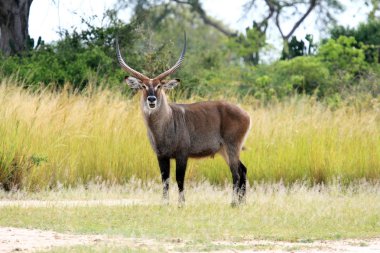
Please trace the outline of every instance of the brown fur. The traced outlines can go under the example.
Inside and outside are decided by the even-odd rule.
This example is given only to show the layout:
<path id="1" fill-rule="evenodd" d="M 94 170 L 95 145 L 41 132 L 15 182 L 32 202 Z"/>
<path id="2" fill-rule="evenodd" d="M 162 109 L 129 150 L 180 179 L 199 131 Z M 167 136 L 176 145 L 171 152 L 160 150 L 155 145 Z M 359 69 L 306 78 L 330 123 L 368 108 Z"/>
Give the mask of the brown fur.
<path id="1" fill-rule="evenodd" d="M 163 198 L 168 201 L 168 194 L 170 171 L 170 159 L 176 159 L 176 178 L 180 193 L 179 202 L 184 203 L 184 179 L 188 158 L 197 158 L 211 156 L 219 153 L 223 156 L 230 168 L 233 180 L 233 206 L 245 200 L 246 177 L 247 169 L 239 158 L 243 143 L 250 127 L 250 118 L 248 114 L 237 106 L 223 101 L 217 101 L 203 102 L 188 104 L 168 104 L 164 89 L 173 89 L 181 81 L 177 79 L 165 81 L 160 81 L 156 79 L 139 79 L 132 77 L 127 77 L 127 83 L 132 88 L 142 90 L 141 105 L 145 123 L 147 127 L 148 136 L 153 149 L 156 153 L 161 172 L 163 187 Z"/>
<path id="2" fill-rule="evenodd" d="M 158 157 L 173 159 L 199 158 L 209 156 L 214 156 L 217 152 L 222 155 L 231 169 L 234 179 L 234 185 L 239 182 L 241 176 L 239 170 L 240 162 L 239 158 L 243 143 L 250 127 L 250 118 L 248 114 L 237 106 L 226 102 L 220 101 L 201 102 L 190 104 L 182 104 L 168 103 L 163 89 L 158 89 L 155 95 L 160 102 L 157 109 L 150 111 L 146 103 L 148 91 L 144 89 L 141 101 L 143 114 L 148 131 L 149 139 L 154 150 Z M 239 189 L 235 189 L 237 195 Z"/>
<path id="3" fill-rule="evenodd" d="M 163 101 L 159 108 L 154 113 L 149 113 L 144 110 L 146 97 L 145 90 L 142 97 L 142 104 L 145 121 L 148 128 L 149 137 L 154 150 L 159 155 L 165 156 L 173 158 L 179 153 L 192 157 L 199 157 L 210 156 L 222 151 L 224 149 L 229 152 L 234 152 L 237 156 L 240 153 L 244 139 L 250 127 L 250 118 L 247 113 L 235 105 L 226 102 L 220 101 L 201 102 L 190 104 L 168 104 L 165 94 L 161 91 L 157 97 Z"/>

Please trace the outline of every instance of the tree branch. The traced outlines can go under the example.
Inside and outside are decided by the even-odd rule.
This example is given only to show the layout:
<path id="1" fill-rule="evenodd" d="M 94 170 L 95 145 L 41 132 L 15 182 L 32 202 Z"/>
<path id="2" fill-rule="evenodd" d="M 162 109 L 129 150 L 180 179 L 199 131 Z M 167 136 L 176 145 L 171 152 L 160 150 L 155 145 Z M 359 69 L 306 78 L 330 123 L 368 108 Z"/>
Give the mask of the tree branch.
<path id="1" fill-rule="evenodd" d="M 268 22 L 271 17 L 272 17 L 275 12 L 275 8 L 274 10 L 273 6 L 269 6 L 269 13 L 258 25 L 259 29 L 261 30 L 261 29 L 264 25 L 265 27 L 262 31 L 263 33 L 267 33 L 266 32 L 268 26 Z"/>
<path id="2" fill-rule="evenodd" d="M 182 0 L 171 0 L 179 4 L 186 4 L 191 6 L 192 11 L 198 13 L 200 17 L 206 25 L 212 26 L 213 27 L 222 33 L 229 37 L 235 37 L 237 36 L 237 32 L 232 32 L 228 30 L 221 25 L 217 22 L 208 17 L 205 11 L 202 7 L 198 0 L 190 0 L 186 1 Z"/>
<path id="3" fill-rule="evenodd" d="M 311 12 L 315 7 L 317 3 L 317 0 L 310 0 L 309 2 L 309 6 L 307 10 L 303 16 L 296 22 L 290 32 L 285 36 L 284 37 L 281 31 L 281 34 L 284 39 L 288 40 L 293 34 L 295 31 L 306 18 Z M 277 24 L 277 19 L 276 21 L 276 26 Z"/>
<path id="4" fill-rule="evenodd" d="M 295 23 L 289 33 L 285 35 L 281 27 L 280 20 L 280 16 L 283 8 L 290 7 L 296 7 L 296 4 L 304 3 L 303 1 L 289 2 L 285 2 L 281 3 L 278 1 L 269 0 L 265 0 L 265 2 L 269 8 L 271 12 L 275 12 L 276 13 L 275 20 L 275 24 L 279 31 L 283 40 L 288 40 L 293 34 L 296 30 L 311 12 L 316 6 L 317 4 L 317 0 L 309 0 L 309 6 L 307 10 L 301 18 Z M 268 17 L 270 17 L 274 14 L 272 14 Z"/>
<path id="5" fill-rule="evenodd" d="M 285 39 L 285 37 L 281 28 L 281 27 L 280 23 L 279 18 L 281 12 L 279 9 L 276 14 L 275 21 L 276 26 L 278 29 L 280 33 L 282 38 Z"/>

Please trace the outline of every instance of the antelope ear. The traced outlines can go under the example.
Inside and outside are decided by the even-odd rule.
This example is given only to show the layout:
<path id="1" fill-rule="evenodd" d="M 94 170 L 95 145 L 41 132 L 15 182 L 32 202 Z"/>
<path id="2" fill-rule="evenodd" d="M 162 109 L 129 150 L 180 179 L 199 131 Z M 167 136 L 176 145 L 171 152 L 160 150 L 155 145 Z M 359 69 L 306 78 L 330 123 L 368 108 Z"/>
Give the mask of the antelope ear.
<path id="1" fill-rule="evenodd" d="M 142 84 L 141 80 L 138 79 L 134 77 L 128 76 L 125 77 L 125 82 L 127 83 L 130 88 L 135 89 L 141 89 L 143 88 L 143 84 Z"/>
<path id="2" fill-rule="evenodd" d="M 180 79 L 172 79 L 174 80 L 165 81 L 162 83 L 162 87 L 165 89 L 172 89 L 177 86 L 180 82 Z"/>

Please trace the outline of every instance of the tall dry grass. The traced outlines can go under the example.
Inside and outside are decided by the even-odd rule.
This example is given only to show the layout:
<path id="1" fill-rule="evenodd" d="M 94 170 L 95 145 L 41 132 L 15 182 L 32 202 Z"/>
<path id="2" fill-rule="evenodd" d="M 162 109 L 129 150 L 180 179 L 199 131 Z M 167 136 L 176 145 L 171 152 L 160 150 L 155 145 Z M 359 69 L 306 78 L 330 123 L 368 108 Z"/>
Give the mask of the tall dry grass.
<path id="1" fill-rule="evenodd" d="M 74 185 L 103 180 L 115 183 L 123 183 L 134 177 L 144 180 L 159 179 L 159 171 L 155 156 L 149 144 L 139 107 L 138 96 L 129 100 L 118 93 L 107 90 L 90 92 L 86 95 L 75 94 L 65 91 L 59 93 L 48 91 L 31 92 L 13 85 L 11 81 L 3 80 L 0 87 L 0 178 L 3 188 L 9 189 L 18 185 L 30 190 L 54 187 L 58 184 Z M 295 98 L 288 101 L 264 107 L 253 106 L 248 100 L 242 105 L 252 116 L 252 128 L 242 154 L 242 161 L 247 165 L 249 182 L 262 181 L 291 183 L 297 181 L 318 182 L 330 182 L 336 180 L 348 183 L 356 179 L 376 180 L 380 179 L 380 116 L 379 109 L 357 110 L 349 105 L 336 110 L 331 110 L 311 99 L 303 98 Z M 192 180 L 208 180 L 213 183 L 224 183 L 231 178 L 228 167 L 219 156 L 214 159 L 191 160 L 189 164 L 186 178 Z"/>

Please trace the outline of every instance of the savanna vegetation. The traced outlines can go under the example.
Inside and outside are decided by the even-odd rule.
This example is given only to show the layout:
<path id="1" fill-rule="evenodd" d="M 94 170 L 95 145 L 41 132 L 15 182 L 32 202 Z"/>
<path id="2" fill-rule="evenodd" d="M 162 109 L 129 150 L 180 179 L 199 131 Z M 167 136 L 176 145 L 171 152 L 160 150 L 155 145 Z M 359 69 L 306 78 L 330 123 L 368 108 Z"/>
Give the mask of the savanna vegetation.
<path id="1" fill-rule="evenodd" d="M 82 31 L 63 31 L 60 40 L 47 44 L 41 39 L 36 43 L 29 39 L 27 49 L 16 54 L 0 56 L 1 139 L 0 152 L 0 181 L 3 189 L 21 188 L 32 190 L 54 188 L 58 185 L 74 186 L 96 181 L 124 184 L 134 177 L 146 181 L 160 179 L 157 163 L 146 138 L 145 127 L 138 111 L 138 98 L 123 82 L 125 73 L 118 67 L 113 43 L 117 37 L 128 64 L 150 76 L 157 74 L 168 68 L 177 57 L 183 42 L 182 34 L 185 29 L 188 36 L 188 48 L 185 65 L 175 75 L 182 80 L 180 86 L 169 95 L 173 101 L 186 102 L 214 99 L 224 99 L 239 104 L 251 114 L 253 124 L 241 158 L 247 165 L 249 182 L 283 182 L 287 184 L 304 181 L 309 185 L 339 181 L 345 184 L 362 179 L 373 183 L 380 179 L 380 119 L 378 111 L 380 107 L 379 20 L 374 16 L 369 16 L 368 21 L 355 28 L 332 26 L 328 38 L 317 44 L 311 35 L 301 39 L 281 33 L 284 46 L 281 59 L 267 64 L 260 55 L 270 47 L 264 35 L 272 15 L 248 28 L 245 34 L 233 33 L 226 27 L 206 15 L 199 1 L 152 2 L 148 1 L 119 1 L 119 7 L 126 3 L 136 10 L 129 24 L 119 20 L 116 9 L 108 10 L 103 16 L 103 27 L 92 25 L 91 19 L 82 19 L 88 28 Z M 186 176 L 191 181 L 206 180 L 219 185 L 229 181 L 230 171 L 219 156 L 214 159 L 191 161 Z M 325 1 L 329 8 L 340 10 L 343 6 L 337 1 Z M 273 11 L 282 16 L 281 0 Z M 246 6 L 247 12 L 254 8 L 255 1 Z M 316 11 L 325 5 L 309 6 Z"/>
<path id="2" fill-rule="evenodd" d="M 345 238 L 379 238 L 380 228 L 380 22 L 377 16 L 380 5 L 378 0 L 365 1 L 372 9 L 366 22 L 354 27 L 344 27 L 334 20 L 334 12 L 343 11 L 343 1 L 331 0 L 272 1 L 247 0 L 243 14 L 250 18 L 260 3 L 267 7 L 261 15 L 255 15 L 251 26 L 243 33 L 234 31 L 208 15 L 200 0 L 119 0 L 118 5 L 105 12 L 101 26 L 94 25 L 92 18 L 84 17 L 85 30 L 61 31 L 59 41 L 45 43 L 42 37 L 35 42 L 30 38 L 0 47 L 0 76 L 0 227 L 34 228 L 77 234 L 105 235 L 116 243 L 54 248 L 49 252 L 173 252 L 225 250 L 335 250 L 332 241 L 321 248 L 311 244 L 316 240 L 335 240 Z M 186 176 L 186 206 L 160 205 L 162 189 L 157 160 L 149 144 L 139 105 L 139 97 L 124 84 L 124 73 L 117 64 L 114 42 L 117 36 L 126 63 L 150 77 L 159 74 L 175 63 L 183 44 L 183 30 L 188 35 L 186 60 L 173 77 L 181 79 L 181 84 L 168 94 L 171 101 L 186 103 L 209 100 L 227 100 L 240 106 L 251 115 L 252 126 L 240 157 L 248 169 L 247 203 L 236 208 L 227 208 L 231 194 L 231 172 L 221 157 L 189 161 Z M 293 36 L 308 15 L 314 12 L 327 30 L 324 40 L 314 41 L 312 32 L 303 39 Z M 274 30 L 279 32 L 278 40 L 283 47 L 274 61 L 266 60 L 265 54 L 274 54 L 266 35 Z M 133 8 L 133 17 L 126 23 L 118 19 L 118 9 Z M 293 29 L 286 33 L 278 19 L 294 17 Z M 178 192 L 174 183 L 170 190 L 170 203 L 176 203 Z M 280 240 L 304 243 L 300 245 L 280 244 Z M 4 16 L 0 14 L 0 32 L 4 25 Z M 0 0 L 0 6 L 8 0 Z M 360 242 L 361 247 L 369 246 Z"/>
<path id="3" fill-rule="evenodd" d="M 2 137 L 1 160 L 2 169 L 0 177 L 6 190 L 18 186 L 36 190 L 40 189 L 53 188 L 58 184 L 70 186 L 103 180 L 112 183 L 126 183 L 133 177 L 146 181 L 159 180 L 160 176 L 156 159 L 146 136 L 146 131 L 139 107 L 139 96 L 127 100 L 122 94 L 107 90 L 95 90 L 74 94 L 69 90 L 54 92 L 48 90 L 30 91 L 15 86 L 9 81 L 3 81 L 0 91 L 0 96 L 2 101 L 0 131 Z M 250 104 L 248 98 L 242 101 L 234 100 L 249 112 L 254 121 L 241 158 L 247 163 L 249 180 L 251 184 L 256 181 L 293 183 L 299 181 L 305 181 L 311 184 L 332 182 L 338 180 L 345 183 L 361 179 L 377 181 L 380 175 L 380 134 L 378 110 L 380 106 L 376 100 L 369 101 L 368 108 L 359 108 L 352 105 L 343 106 L 334 110 L 307 96 L 295 96 L 285 101 L 272 103 L 267 106 Z M 230 171 L 220 156 L 213 159 L 190 161 L 186 179 L 198 181 L 207 180 L 214 183 L 223 184 L 230 178 Z M 197 98 L 176 101 L 192 102 Z"/>

